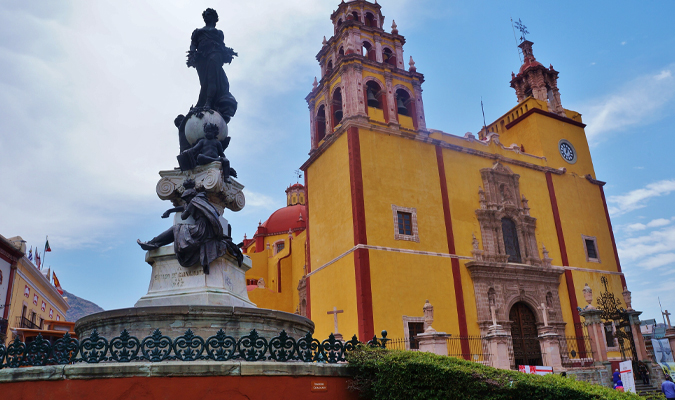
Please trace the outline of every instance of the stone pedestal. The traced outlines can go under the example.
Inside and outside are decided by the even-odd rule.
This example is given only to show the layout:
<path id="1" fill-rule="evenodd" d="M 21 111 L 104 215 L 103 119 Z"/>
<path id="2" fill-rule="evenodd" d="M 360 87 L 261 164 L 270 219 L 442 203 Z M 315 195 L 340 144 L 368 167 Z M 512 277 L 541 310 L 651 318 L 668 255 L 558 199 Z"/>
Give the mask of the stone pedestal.
<path id="1" fill-rule="evenodd" d="M 159 329 L 163 334 L 173 339 L 184 334 L 188 329 L 205 340 L 222 329 L 226 334 L 238 339 L 248 334 L 254 329 L 267 340 L 279 335 L 282 330 L 296 340 L 315 330 L 313 322 L 304 317 L 280 311 L 247 307 L 205 306 L 193 306 L 173 305 L 171 306 L 137 307 L 107 311 L 89 315 L 78 320 L 74 328 L 80 340 L 89 336 L 94 329 L 103 337 L 109 341 L 120 334 L 124 329 L 141 340 L 145 337 L 151 335 L 155 329 Z"/>
<path id="2" fill-rule="evenodd" d="M 670 349 L 674 352 L 671 354 L 675 354 L 675 328 L 671 327 L 666 329 L 665 339 L 666 337 L 669 341 Z"/>
<path id="3" fill-rule="evenodd" d="M 198 265 L 187 268 L 181 266 L 175 256 L 173 245 L 170 245 L 146 252 L 146 260 L 152 267 L 152 274 L 147 294 L 138 300 L 134 307 L 181 305 L 208 305 L 242 307 L 257 307 L 248 298 L 245 281 L 245 272 L 251 268 L 251 259 L 246 256 L 240 268 L 235 259 L 228 254 L 217 259 L 210 264 L 210 274 L 204 274 L 202 266 Z"/>
<path id="4" fill-rule="evenodd" d="M 555 369 L 562 369 L 562 363 L 560 351 L 560 345 L 559 340 L 560 336 L 556 333 L 552 327 L 545 327 L 540 329 L 539 339 L 541 348 L 544 365 L 552 367 Z"/>
<path id="5" fill-rule="evenodd" d="M 631 326 L 631 330 L 636 349 L 638 360 L 648 360 L 645 342 L 641 332 L 640 325 L 640 321 L 639 316 L 643 313 L 640 311 L 631 310 L 626 312 L 629 316 L 629 321 Z"/>
<path id="6" fill-rule="evenodd" d="M 486 338 L 490 355 L 490 365 L 493 367 L 508 370 L 511 368 L 511 361 L 509 356 L 508 345 L 511 338 L 510 334 L 503 330 L 502 325 L 493 325 L 488 328 L 488 332 Z"/>
<path id="7" fill-rule="evenodd" d="M 419 351 L 433 353 L 439 355 L 448 355 L 447 344 L 447 338 L 451 336 L 443 332 L 432 331 L 419 334 L 414 337 L 418 340 L 419 346 Z"/>
<path id="8" fill-rule="evenodd" d="M 586 307 L 587 308 L 579 312 L 579 315 L 585 319 L 584 323 L 587 327 L 592 352 L 595 362 L 600 362 L 607 361 L 607 351 L 606 342 L 604 334 L 604 326 L 601 319 L 602 311 L 595 308 Z"/>

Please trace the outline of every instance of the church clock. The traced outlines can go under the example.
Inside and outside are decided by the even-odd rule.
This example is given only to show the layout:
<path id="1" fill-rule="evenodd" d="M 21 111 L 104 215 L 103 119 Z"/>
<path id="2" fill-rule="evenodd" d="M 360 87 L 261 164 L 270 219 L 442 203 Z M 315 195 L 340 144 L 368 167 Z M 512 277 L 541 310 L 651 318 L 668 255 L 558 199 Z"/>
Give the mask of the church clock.
<path id="1" fill-rule="evenodd" d="M 577 160 L 577 155 L 576 151 L 571 143 L 565 139 L 561 139 L 558 144 L 561 157 L 570 164 L 574 164 Z"/>

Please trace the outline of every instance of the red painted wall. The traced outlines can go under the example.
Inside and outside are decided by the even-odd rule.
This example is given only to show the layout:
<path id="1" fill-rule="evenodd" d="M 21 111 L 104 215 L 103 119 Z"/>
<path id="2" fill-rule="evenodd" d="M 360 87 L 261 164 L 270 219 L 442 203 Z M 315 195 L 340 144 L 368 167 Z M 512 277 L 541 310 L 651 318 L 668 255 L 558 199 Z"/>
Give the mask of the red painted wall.
<path id="1" fill-rule="evenodd" d="M 29 400 L 38 399 L 45 400 L 82 399 L 111 400 L 158 400 L 171 399 L 190 400 L 213 399 L 244 400 L 267 399 L 283 400 L 287 399 L 358 400 L 358 393 L 348 391 L 347 385 L 350 378 L 345 377 L 279 376 L 220 376 L 218 377 L 139 377 L 81 380 L 41 381 L 31 381 L 0 384 L 0 398 L 16 400 L 22 399 Z M 311 391 L 315 383 L 324 383 L 326 391 Z"/>

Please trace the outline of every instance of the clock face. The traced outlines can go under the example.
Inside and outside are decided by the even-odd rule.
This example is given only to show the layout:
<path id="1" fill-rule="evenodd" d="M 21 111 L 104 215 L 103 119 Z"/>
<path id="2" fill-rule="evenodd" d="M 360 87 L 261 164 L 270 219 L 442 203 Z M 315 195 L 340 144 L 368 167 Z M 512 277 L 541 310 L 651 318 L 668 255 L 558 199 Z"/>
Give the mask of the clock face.
<path id="1" fill-rule="evenodd" d="M 575 149 L 569 141 L 562 139 L 559 143 L 559 150 L 560 154 L 564 160 L 571 164 L 575 163 L 577 159 L 577 155 Z"/>

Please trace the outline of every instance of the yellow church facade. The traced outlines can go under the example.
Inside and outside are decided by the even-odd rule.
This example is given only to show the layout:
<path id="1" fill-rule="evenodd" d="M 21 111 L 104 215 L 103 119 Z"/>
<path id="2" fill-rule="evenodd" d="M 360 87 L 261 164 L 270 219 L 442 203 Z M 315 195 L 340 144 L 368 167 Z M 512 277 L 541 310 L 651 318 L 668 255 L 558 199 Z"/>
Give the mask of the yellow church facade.
<path id="1" fill-rule="evenodd" d="M 619 260 L 601 181 L 596 176 L 580 113 L 563 108 L 557 86 L 557 71 L 538 62 L 531 51 L 533 43 L 526 40 L 520 45 L 526 61 L 510 79 L 519 103 L 475 135 L 456 136 L 426 127 L 422 89 L 425 77 L 418 72 L 412 59 L 404 66 L 403 53 L 404 39 L 394 25 L 386 33 L 380 5 L 363 0 L 342 3 L 331 16 L 335 35 L 325 41 L 317 56 L 322 75 L 307 98 L 310 113 L 311 151 L 304 165 L 306 226 L 301 235 L 289 236 L 287 231 L 257 242 L 246 240 L 254 267 L 246 276 L 281 280 L 293 293 L 249 291 L 250 298 L 260 307 L 302 313 L 316 323 L 315 337 L 325 337 L 335 330 L 333 310 L 339 308 L 339 332 L 348 338 L 353 334 L 366 341 L 384 329 L 394 338 L 410 338 L 424 321 L 422 307 L 427 299 L 434 307 L 434 329 L 456 336 L 486 335 L 491 325 L 498 324 L 513 335 L 552 333 L 561 336 L 584 336 L 578 308 L 588 305 L 582 290 L 586 284 L 597 294 L 604 290 L 601 277 L 608 279 L 610 291 L 621 299 L 626 285 Z M 262 247 L 280 240 L 289 241 L 284 249 L 292 249 L 293 261 L 284 263 L 285 253 Z"/>

